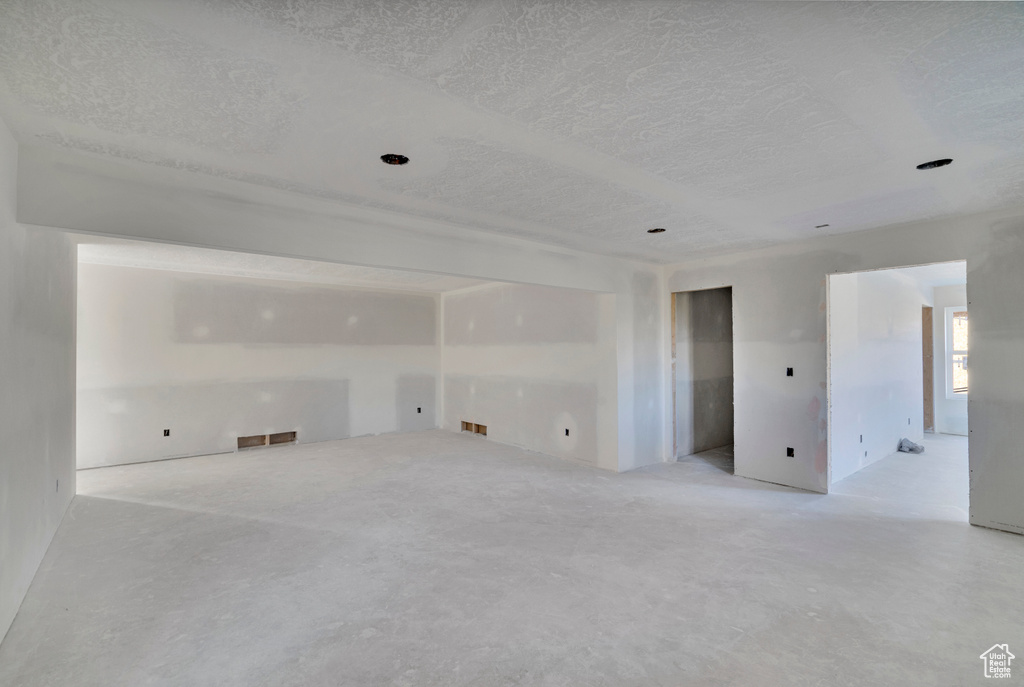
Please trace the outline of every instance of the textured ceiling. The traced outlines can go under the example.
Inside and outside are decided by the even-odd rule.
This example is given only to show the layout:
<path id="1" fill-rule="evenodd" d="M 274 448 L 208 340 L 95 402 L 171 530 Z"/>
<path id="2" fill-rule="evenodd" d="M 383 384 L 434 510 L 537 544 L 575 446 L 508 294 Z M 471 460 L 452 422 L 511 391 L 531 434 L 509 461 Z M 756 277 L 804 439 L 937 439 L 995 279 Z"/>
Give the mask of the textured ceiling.
<path id="1" fill-rule="evenodd" d="M 667 262 L 803 238 L 1024 203 L 1024 8 L 1021 3 L 698 2 L 363 0 L 0 0 L 0 114 L 24 144 L 56 146 L 214 175 L 601 253 Z M 403 152 L 413 160 L 406 167 L 388 168 L 377 159 L 384 152 Z M 956 159 L 950 167 L 920 173 L 914 165 L 940 156 Z M 669 231 L 649 236 L 654 225 Z"/>
<path id="2" fill-rule="evenodd" d="M 472 279 L 407 271 L 356 266 L 306 260 L 146 242 L 117 240 L 91 236 L 78 236 L 78 260 L 84 263 L 176 271 L 192 273 L 362 287 L 366 288 L 439 293 L 490 283 Z"/>

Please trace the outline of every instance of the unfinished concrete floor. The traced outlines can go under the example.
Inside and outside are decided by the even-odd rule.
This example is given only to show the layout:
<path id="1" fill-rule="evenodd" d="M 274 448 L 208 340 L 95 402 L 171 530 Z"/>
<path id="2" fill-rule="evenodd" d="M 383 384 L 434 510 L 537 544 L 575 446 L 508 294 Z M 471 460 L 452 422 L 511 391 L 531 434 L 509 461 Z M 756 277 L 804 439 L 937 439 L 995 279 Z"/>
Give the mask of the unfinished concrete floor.
<path id="1" fill-rule="evenodd" d="M 705 462 L 671 463 L 619 476 L 458 434 L 430 431 L 79 472 L 79 492 L 0 651 L 1 685 L 248 685 L 615 685 L 953 685 L 983 683 L 981 653 L 997 642 L 1024 650 L 1024 537 L 966 525 L 966 439 L 931 437 L 922 456 L 897 454 L 842 482 L 839 494 L 821 496 L 734 477 Z"/>
<path id="2" fill-rule="evenodd" d="M 690 468 L 700 468 L 702 465 L 714 467 L 730 475 L 734 474 L 734 445 L 727 445 L 679 458 L 678 461 L 682 463 L 693 463 Z"/>

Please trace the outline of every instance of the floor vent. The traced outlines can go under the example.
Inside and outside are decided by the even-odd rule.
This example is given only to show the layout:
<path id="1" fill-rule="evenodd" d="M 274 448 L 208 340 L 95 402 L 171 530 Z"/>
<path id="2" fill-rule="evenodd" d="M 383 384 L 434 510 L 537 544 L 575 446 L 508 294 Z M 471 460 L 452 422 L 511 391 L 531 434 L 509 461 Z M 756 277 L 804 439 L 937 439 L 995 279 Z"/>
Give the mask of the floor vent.
<path id="1" fill-rule="evenodd" d="M 292 443 L 297 442 L 297 432 L 291 431 L 271 434 L 246 436 L 237 438 L 237 447 L 239 450 L 264 446 Z"/>
<path id="2" fill-rule="evenodd" d="M 478 434 L 485 436 L 487 435 L 487 428 L 485 425 L 477 424 L 471 422 L 461 421 L 462 431 Z"/>
<path id="3" fill-rule="evenodd" d="M 252 436 L 238 437 L 237 444 L 238 449 L 250 448 L 267 445 L 268 435 L 254 435 Z"/>
<path id="4" fill-rule="evenodd" d="M 287 443 L 294 443 L 297 439 L 297 434 L 294 430 L 289 432 L 284 432 L 269 435 L 269 444 L 272 445 Z"/>

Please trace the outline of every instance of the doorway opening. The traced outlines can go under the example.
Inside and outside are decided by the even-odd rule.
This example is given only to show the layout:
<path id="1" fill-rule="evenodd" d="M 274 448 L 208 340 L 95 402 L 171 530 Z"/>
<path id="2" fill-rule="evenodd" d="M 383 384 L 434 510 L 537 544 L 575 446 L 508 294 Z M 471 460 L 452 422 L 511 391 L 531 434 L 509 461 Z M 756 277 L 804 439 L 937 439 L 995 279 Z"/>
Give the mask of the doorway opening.
<path id="1" fill-rule="evenodd" d="M 672 293 L 672 356 L 674 411 L 674 454 L 676 459 L 706 463 L 729 473 L 734 474 L 734 384 L 732 287 Z"/>
<path id="2" fill-rule="evenodd" d="M 968 339 L 967 334 L 966 262 L 954 262 L 828 275 L 828 481 L 830 491 L 857 493 L 864 488 L 874 499 L 892 495 L 894 502 L 909 500 L 956 508 L 955 519 L 966 519 L 968 503 L 967 408 Z M 924 446 L 923 455 L 897 451 L 903 438 Z"/>
<path id="3" fill-rule="evenodd" d="M 924 305 L 922 309 L 922 376 L 923 386 L 922 390 L 923 408 L 923 432 L 928 433 L 935 433 L 935 425 L 934 380 L 935 375 L 934 364 L 934 306 Z"/>

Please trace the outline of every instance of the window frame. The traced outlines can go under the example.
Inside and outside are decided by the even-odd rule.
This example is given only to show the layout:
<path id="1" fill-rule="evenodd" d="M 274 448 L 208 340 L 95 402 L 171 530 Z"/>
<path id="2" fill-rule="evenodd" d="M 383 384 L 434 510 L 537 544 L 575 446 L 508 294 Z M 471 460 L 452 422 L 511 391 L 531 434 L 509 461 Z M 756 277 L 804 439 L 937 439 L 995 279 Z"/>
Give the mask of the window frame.
<path id="1" fill-rule="evenodd" d="M 970 325 L 969 308 L 965 305 L 959 306 L 949 306 L 945 308 L 945 343 L 945 395 L 948 400 L 968 400 L 970 381 L 966 390 L 960 391 L 954 390 L 953 373 L 953 366 L 954 356 L 961 355 L 969 357 L 970 335 Z M 963 350 L 953 349 L 953 335 L 954 313 L 968 311 L 968 348 Z"/>

